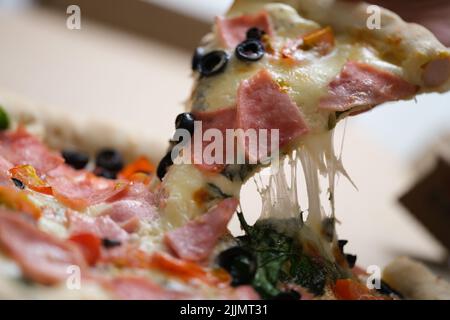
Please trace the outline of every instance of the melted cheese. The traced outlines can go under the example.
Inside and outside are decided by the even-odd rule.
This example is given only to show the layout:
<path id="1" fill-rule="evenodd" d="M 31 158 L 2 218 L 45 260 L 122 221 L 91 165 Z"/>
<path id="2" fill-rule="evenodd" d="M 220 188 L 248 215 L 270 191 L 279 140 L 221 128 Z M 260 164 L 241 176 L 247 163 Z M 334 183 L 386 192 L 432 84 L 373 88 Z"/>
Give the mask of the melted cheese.
<path id="1" fill-rule="evenodd" d="M 271 223 L 278 231 L 300 237 L 302 242 L 312 243 L 320 251 L 322 256 L 334 262 L 333 247 L 337 239 L 335 234 L 334 225 L 335 207 L 333 194 L 337 175 L 342 174 L 348 178 L 341 161 L 335 154 L 333 142 L 333 132 L 330 131 L 322 134 L 312 135 L 305 140 L 305 144 L 290 155 L 282 166 L 270 176 L 267 184 L 263 183 L 260 176 L 255 179 L 262 201 L 262 208 L 259 220 Z M 304 184 L 307 194 L 307 204 L 304 211 L 301 210 L 297 188 L 301 178 L 304 178 Z M 332 229 L 332 239 L 324 235 L 324 226 L 327 222 L 332 224 L 327 226 Z M 302 177 L 297 172 L 299 165 L 303 170 Z M 290 172 L 290 182 L 287 175 L 286 171 Z M 323 188 L 325 182 L 326 188 Z"/>
<path id="2" fill-rule="evenodd" d="M 163 218 L 168 228 L 174 228 L 179 227 L 205 212 L 212 206 L 217 203 L 218 197 L 213 195 L 211 199 L 206 199 L 202 201 L 195 194 L 203 191 L 207 192 L 208 185 L 214 185 L 224 194 L 238 198 L 241 185 L 237 182 L 232 182 L 223 175 L 211 174 L 206 174 L 193 165 L 185 164 L 179 164 L 171 167 L 168 173 L 164 179 L 164 189 L 168 195 L 165 204 Z"/>
<path id="3" fill-rule="evenodd" d="M 292 99 L 299 107 L 309 128 L 316 134 L 328 130 L 329 111 L 317 110 L 318 101 L 327 93 L 327 86 L 340 72 L 345 63 L 350 60 L 354 60 L 367 63 L 381 69 L 403 76 L 402 69 L 379 58 L 378 52 L 367 44 L 356 43 L 350 36 L 341 34 L 336 35 L 335 47 L 329 54 L 322 56 L 313 51 L 302 51 L 297 63 L 289 62 L 267 53 L 259 62 L 246 63 L 241 61 L 234 56 L 234 49 L 223 48 L 219 43 L 217 29 L 204 40 L 204 48 L 206 52 L 216 49 L 226 50 L 230 58 L 226 70 L 221 74 L 211 77 L 197 79 L 197 83 L 187 107 L 191 110 L 211 111 L 236 105 L 236 96 L 237 90 L 242 80 L 248 79 L 262 69 L 268 70 L 274 78 L 283 83 L 283 87 Z M 288 42 L 310 32 L 322 28 L 317 23 L 303 18 L 292 8 L 283 4 L 261 4 L 257 6 L 253 3 L 249 12 L 257 12 L 263 9 L 268 12 L 276 36 L 272 38 L 270 43 L 275 52 L 280 52 Z"/>

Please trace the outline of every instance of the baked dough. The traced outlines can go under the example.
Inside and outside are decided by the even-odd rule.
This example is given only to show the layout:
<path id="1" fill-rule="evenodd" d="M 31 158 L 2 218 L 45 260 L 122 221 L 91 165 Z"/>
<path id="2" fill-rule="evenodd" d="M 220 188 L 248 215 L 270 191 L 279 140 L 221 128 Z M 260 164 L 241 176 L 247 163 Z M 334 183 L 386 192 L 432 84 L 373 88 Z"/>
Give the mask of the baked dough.
<path id="1" fill-rule="evenodd" d="M 384 269 L 383 278 L 391 287 L 403 294 L 405 298 L 409 299 L 432 300 L 450 300 L 450 283 L 434 275 L 426 266 L 407 257 L 400 257 L 392 262 Z"/>
<path id="2" fill-rule="evenodd" d="M 12 119 L 13 125 L 21 124 L 26 126 L 28 131 L 37 136 L 50 147 L 57 150 L 61 150 L 67 148 L 71 148 L 83 151 L 93 155 L 101 149 L 107 147 L 114 148 L 122 153 L 126 161 L 130 161 L 141 155 L 147 156 L 153 163 L 157 163 L 164 152 L 165 147 L 151 137 L 137 136 L 108 122 L 96 120 L 83 121 L 66 112 L 60 111 L 55 112 L 56 108 L 52 108 L 34 103 L 0 88 L 0 105 L 5 109 Z"/>

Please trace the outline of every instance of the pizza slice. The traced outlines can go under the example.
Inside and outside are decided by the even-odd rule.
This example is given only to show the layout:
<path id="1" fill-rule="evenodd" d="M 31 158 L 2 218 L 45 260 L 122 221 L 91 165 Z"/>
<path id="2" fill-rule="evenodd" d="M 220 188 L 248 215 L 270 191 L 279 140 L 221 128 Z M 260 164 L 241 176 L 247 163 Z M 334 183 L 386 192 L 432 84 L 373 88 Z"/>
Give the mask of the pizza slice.
<path id="1" fill-rule="evenodd" d="M 369 110 L 383 103 L 414 98 L 419 93 L 448 91 L 450 87 L 450 52 L 426 29 L 418 25 L 406 23 L 390 11 L 380 8 L 380 28 L 369 29 L 367 22 L 369 18 L 368 4 L 342 1 L 285 1 L 274 3 L 270 1 L 237 0 L 225 16 L 216 18 L 212 32 L 204 37 L 193 58 L 195 84 L 187 105 L 188 113 L 180 115 L 179 127 L 192 133 L 191 149 L 194 149 L 200 130 L 204 138 L 202 146 L 190 157 L 192 150 L 184 151 L 185 160 L 192 160 L 193 164 L 172 166 L 165 175 L 166 162 L 160 168 L 170 204 L 173 198 L 176 205 L 167 207 L 168 212 L 187 212 L 188 217 L 197 216 L 198 207 L 191 208 L 178 200 L 182 198 L 189 202 L 196 197 L 198 190 L 207 190 L 211 184 L 221 191 L 216 194 L 237 196 L 243 183 L 267 164 L 266 155 L 290 155 L 290 163 L 301 162 L 308 191 L 307 211 L 300 210 L 294 184 L 289 184 L 282 169 L 271 178 L 268 187 L 262 188 L 263 208 L 260 221 L 250 228 L 241 214 L 241 223 L 247 235 L 238 241 L 238 247 L 257 253 L 261 246 L 273 247 L 270 237 L 283 237 L 288 242 L 293 241 L 296 246 L 308 250 L 294 249 L 296 253 L 303 252 L 303 256 L 292 260 L 280 258 L 277 272 L 268 276 L 264 267 L 257 272 L 254 285 L 260 294 L 270 297 L 280 294 L 279 281 L 283 277 L 294 283 L 299 271 L 292 270 L 287 275 L 281 271 L 283 266 L 302 262 L 302 258 L 322 261 L 312 267 L 320 279 L 322 270 L 326 283 L 333 283 L 335 279 L 351 277 L 348 272 L 354 265 L 354 256 L 343 254 L 343 244 L 337 237 L 334 230 L 335 214 L 333 194 L 336 174 L 347 174 L 333 149 L 333 129 L 340 120 Z M 270 136 L 256 136 L 258 148 L 250 147 L 251 131 L 263 134 L 274 129 L 279 130 L 274 150 Z M 187 177 L 190 185 L 198 181 L 190 196 L 180 197 L 179 187 L 181 177 Z M 324 174 L 328 179 L 325 197 L 320 193 L 319 176 Z M 236 145 L 228 146 L 228 130 L 235 130 Z M 218 130 L 224 138 L 217 139 L 208 133 L 209 129 Z M 314 288 L 316 295 L 324 294 L 327 284 Z M 233 151 L 240 151 L 246 161 L 239 162 Z M 329 212 L 324 212 L 324 199 L 329 198 Z M 257 256 L 258 264 L 263 264 L 265 256 Z M 275 249 L 270 256 L 278 256 Z M 194 121 L 202 125 L 195 128 Z M 231 160 L 227 158 L 231 150 Z"/>
<path id="2" fill-rule="evenodd" d="M 382 299 L 448 297 L 448 284 L 436 278 L 414 262 L 402 258 L 386 270 L 385 282 L 377 289 L 369 289 L 365 283 L 367 275 L 355 265 L 356 257 L 345 252 L 345 242 L 336 236 L 333 196 L 335 174 L 346 172 L 333 150 L 332 135 L 336 123 L 345 117 L 363 112 L 385 102 L 412 98 L 420 92 L 444 92 L 450 88 L 450 52 L 422 27 L 405 23 L 393 13 L 381 9 L 381 30 L 368 30 L 365 26 L 367 5 L 342 2 L 291 1 L 272 3 L 265 1 L 237 0 L 225 17 L 217 18 L 212 32 L 203 39 L 193 58 L 195 85 L 185 113 L 176 118 L 177 132 L 165 157 L 154 167 L 147 152 L 155 147 L 143 141 L 136 143 L 117 130 L 91 131 L 98 125 L 70 126 L 63 120 L 3 96 L 0 120 L 0 296 L 11 298 L 236 299 Z M 301 209 L 294 184 L 289 184 L 283 165 L 274 166 L 268 185 L 261 188 L 263 211 L 257 224 L 249 225 L 238 206 L 241 186 L 264 167 L 289 159 L 294 182 L 297 162 L 301 163 L 308 189 L 307 211 Z M 226 227 L 236 210 L 245 235 L 232 238 Z M 327 177 L 326 196 L 330 204 L 327 212 L 319 182 L 320 173 Z M 407 276 L 417 276 L 415 284 L 420 290 L 411 287 Z M 227 132 L 235 143 L 227 149 Z M 252 143 L 252 131 L 256 131 L 257 148 Z M 431 280 L 437 284 L 432 287 L 426 284 Z"/>

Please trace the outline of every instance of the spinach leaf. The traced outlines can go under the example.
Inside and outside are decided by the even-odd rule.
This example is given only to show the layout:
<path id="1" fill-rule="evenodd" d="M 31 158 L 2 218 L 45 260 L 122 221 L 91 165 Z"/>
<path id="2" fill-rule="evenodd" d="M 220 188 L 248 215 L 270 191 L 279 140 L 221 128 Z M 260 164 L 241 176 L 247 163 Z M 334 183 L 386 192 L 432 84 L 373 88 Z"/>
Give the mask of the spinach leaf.
<path id="1" fill-rule="evenodd" d="M 10 122 L 8 114 L 6 112 L 2 106 L 0 104 L 0 130 L 5 130 L 9 128 Z"/>
<path id="2" fill-rule="evenodd" d="M 239 220 L 246 235 L 238 238 L 239 245 L 253 253 L 256 257 L 257 269 L 252 284 L 256 291 L 264 298 L 271 298 L 277 295 L 281 292 L 280 288 L 282 284 L 297 284 L 307 289 L 312 293 L 316 295 L 322 295 L 326 284 L 330 281 L 334 281 L 338 278 L 344 277 L 336 263 L 328 261 L 321 257 L 313 257 L 308 255 L 303 249 L 297 238 L 292 237 L 278 232 L 271 224 L 260 221 L 253 226 L 249 226 L 246 222 L 242 213 L 238 213 Z"/>

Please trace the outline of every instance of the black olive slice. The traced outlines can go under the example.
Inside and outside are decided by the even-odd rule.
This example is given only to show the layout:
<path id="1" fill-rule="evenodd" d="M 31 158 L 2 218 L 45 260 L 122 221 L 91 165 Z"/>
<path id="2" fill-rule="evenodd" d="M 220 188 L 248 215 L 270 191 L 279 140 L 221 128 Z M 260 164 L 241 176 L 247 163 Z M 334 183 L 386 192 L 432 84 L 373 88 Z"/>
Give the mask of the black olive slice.
<path id="1" fill-rule="evenodd" d="M 113 172 L 117 172 L 121 170 L 124 166 L 124 162 L 121 154 L 115 150 L 111 149 L 103 149 L 97 154 L 96 159 L 96 166 L 99 167 L 106 169 Z"/>
<path id="2" fill-rule="evenodd" d="M 175 123 L 175 128 L 178 129 L 186 129 L 192 135 L 194 131 L 194 123 L 195 119 L 192 113 L 187 112 L 179 114 L 176 118 Z"/>
<path id="3" fill-rule="evenodd" d="M 71 150 L 62 150 L 62 155 L 66 163 L 67 164 L 72 167 L 78 170 L 81 169 L 85 168 L 89 161 L 89 156 L 85 153 L 77 151 Z"/>
<path id="4" fill-rule="evenodd" d="M 264 31 L 258 28 L 254 27 L 249 29 L 248 30 L 246 34 L 246 38 L 249 39 L 261 40 L 262 36 L 266 33 Z"/>
<path id="5" fill-rule="evenodd" d="M 231 285 L 234 286 L 250 283 L 253 279 L 256 272 L 256 261 L 254 255 L 250 252 L 240 247 L 233 247 L 220 253 L 217 259 L 218 265 L 229 272 L 232 277 Z"/>
<path id="6" fill-rule="evenodd" d="M 162 180 L 166 173 L 168 169 L 172 164 L 173 166 L 173 161 L 171 157 L 171 151 L 169 151 L 161 160 L 158 166 L 157 171 L 157 175 L 160 180 Z"/>
<path id="7" fill-rule="evenodd" d="M 229 59 L 227 52 L 216 50 L 218 51 L 213 51 L 201 57 L 198 65 L 198 69 L 201 75 L 207 77 L 215 75 L 220 73 L 224 71 Z"/>
<path id="8" fill-rule="evenodd" d="M 249 39 L 244 41 L 237 46 L 235 52 L 237 58 L 243 61 L 257 61 L 261 59 L 264 55 L 265 54 L 265 50 L 263 44 L 258 40 L 253 39 Z"/>

